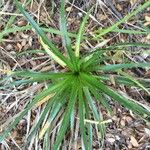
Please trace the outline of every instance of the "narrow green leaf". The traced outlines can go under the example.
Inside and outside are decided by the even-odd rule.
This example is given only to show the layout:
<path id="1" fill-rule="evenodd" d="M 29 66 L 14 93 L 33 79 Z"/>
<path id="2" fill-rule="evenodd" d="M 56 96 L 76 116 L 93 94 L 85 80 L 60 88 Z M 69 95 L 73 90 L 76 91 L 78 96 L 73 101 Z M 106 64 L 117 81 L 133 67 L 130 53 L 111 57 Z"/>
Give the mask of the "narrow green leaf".
<path id="1" fill-rule="evenodd" d="M 9 35 L 10 33 L 23 32 L 21 31 L 31 30 L 32 28 L 32 26 L 30 25 L 27 25 L 25 26 L 20 27 L 16 26 L 14 27 L 16 28 L 12 27 L 14 28 L 9 28 L 5 30 L 1 31 L 0 36 L 0 43 L 3 39 L 3 37 Z M 63 35 L 62 32 L 56 29 L 51 27 L 49 28 L 39 27 L 45 32 L 47 32 L 53 34 L 59 35 Z M 75 38 L 78 36 L 74 33 L 68 33 L 69 36 Z M 84 38 L 85 40 L 85 37 Z"/>
<path id="2" fill-rule="evenodd" d="M 34 79 L 28 79 L 26 80 L 20 80 L 9 83 L 0 87 L 0 89 L 4 89 L 15 86 L 27 84 L 31 83 L 38 82 L 37 78 L 36 80 Z"/>
<path id="3" fill-rule="evenodd" d="M 29 50 L 17 53 L 16 56 L 19 57 L 23 55 L 34 54 L 38 54 L 43 53 L 41 54 L 46 54 L 48 53 L 44 51 L 46 50 L 40 50 L 36 49 L 38 50 L 34 49 L 36 50 Z"/>
<path id="4" fill-rule="evenodd" d="M 150 30 L 149 32 L 145 31 L 140 31 L 134 30 L 120 29 L 117 28 L 117 29 L 112 30 L 112 32 L 122 33 L 133 34 L 150 34 Z"/>
<path id="5" fill-rule="evenodd" d="M 135 68 L 140 67 L 145 68 L 146 67 L 150 67 L 150 63 L 127 63 L 125 64 L 113 64 L 101 66 L 96 69 L 100 68 L 99 69 L 99 70 L 108 71 L 116 71 L 120 69 L 124 69 L 133 68 L 137 67 Z"/>
<path id="6" fill-rule="evenodd" d="M 22 118 L 22 117 L 26 115 L 26 113 L 34 107 L 36 103 L 40 101 L 40 100 L 44 98 L 48 95 L 52 93 L 57 92 L 55 91 L 62 87 L 65 87 L 63 86 L 67 83 L 68 84 L 68 82 L 66 82 L 66 80 L 62 81 L 58 84 L 52 85 L 51 85 L 45 90 L 41 93 L 40 93 L 37 95 L 35 97 L 32 101 L 32 102 L 27 105 L 25 109 L 24 107 L 24 110 L 16 117 L 14 121 L 11 122 L 13 123 L 9 125 L 6 131 L 5 129 L 4 132 L 0 134 L 0 142 L 2 142 L 9 134 L 18 123 Z"/>
<path id="7" fill-rule="evenodd" d="M 83 141 L 83 149 L 88 150 L 89 150 L 88 145 L 87 139 L 86 130 L 84 123 L 85 117 L 85 106 L 84 105 L 83 92 L 81 88 L 79 91 L 79 112 L 80 126 L 81 137 Z"/>
<path id="8" fill-rule="evenodd" d="M 117 22 L 113 25 L 112 26 L 105 29 L 99 30 L 99 34 L 100 33 L 97 37 L 97 38 L 101 37 L 101 36 L 106 34 L 112 31 L 117 28 L 120 24 L 124 23 L 129 20 L 129 19 L 135 15 L 149 6 L 150 6 L 150 1 L 145 2 L 144 4 L 137 7 L 136 10 L 134 10 L 130 13 L 124 17 L 124 18 Z"/>
<path id="9" fill-rule="evenodd" d="M 150 91 L 146 88 L 139 82 L 133 78 L 133 77 L 126 73 L 122 71 L 119 71 L 120 74 L 124 76 L 129 77 L 127 78 L 136 84 L 142 89 L 148 93 L 150 96 Z"/>
<path id="10" fill-rule="evenodd" d="M 118 43 L 110 46 L 107 48 L 112 49 L 110 48 L 114 49 L 122 47 L 128 47 L 135 46 L 147 48 L 150 48 L 150 44 L 144 43 L 140 42 L 142 43 L 138 42 L 139 43 L 135 42 L 124 42 L 122 43 Z"/>
<path id="11" fill-rule="evenodd" d="M 86 87 L 85 86 L 84 91 L 86 98 L 87 99 L 91 109 L 93 113 L 94 117 L 96 121 L 102 122 L 103 120 L 102 114 L 100 114 L 97 110 L 96 106 L 94 104 L 94 100 L 92 98 L 88 88 Z M 104 140 L 106 130 L 105 127 L 106 129 L 105 124 L 100 124 L 99 126 L 98 124 L 99 131 L 100 129 L 101 139 Z"/>
<path id="12" fill-rule="evenodd" d="M 49 141 L 50 133 L 50 128 L 49 128 L 44 137 L 43 148 L 45 150 L 49 150 L 50 148 L 50 139 Z"/>
<path id="13" fill-rule="evenodd" d="M 64 105 L 66 101 L 65 101 L 68 97 L 68 90 L 63 88 L 64 89 L 58 89 L 60 90 L 56 93 L 56 97 L 53 98 L 55 98 L 54 102 L 55 100 L 55 104 L 53 106 L 47 121 L 40 133 L 39 138 L 42 139 L 44 134 L 45 134 L 50 127 L 52 123 L 52 122 L 55 118 L 58 113 Z"/>
<path id="14" fill-rule="evenodd" d="M 28 135 L 27 139 L 29 142 L 34 135 L 35 137 L 35 133 L 39 130 L 39 128 L 45 118 L 46 114 L 49 114 L 50 111 L 53 103 L 54 103 L 54 99 L 52 98 L 44 108 L 41 113 L 39 117 L 39 118 L 32 127 L 29 134 Z"/>
<path id="15" fill-rule="evenodd" d="M 48 128 L 49 129 L 52 122 L 62 107 L 62 104 L 60 103 L 55 103 L 53 107 L 52 108 L 51 112 L 46 123 L 42 128 L 42 130 L 41 130 L 39 135 L 39 139 L 42 139 L 46 132 L 47 130 L 48 132 Z"/>
<path id="16" fill-rule="evenodd" d="M 18 0 L 15 0 L 16 5 L 24 16 L 25 16 L 32 26 L 36 31 L 41 38 L 44 43 L 49 46 L 49 47 L 53 53 L 65 63 L 68 65 L 69 65 L 68 63 L 68 59 L 67 59 L 60 53 L 58 48 L 49 40 L 43 31 L 38 25 L 31 17 L 24 9 L 20 3 L 19 4 Z"/>
<path id="17" fill-rule="evenodd" d="M 107 95 L 111 97 L 125 107 L 133 111 L 137 114 L 143 117 L 143 115 L 145 115 L 150 116 L 150 110 L 145 108 L 137 103 L 128 99 L 125 97 L 119 94 L 113 90 L 111 89 L 103 83 L 102 82 L 97 80 L 93 77 L 86 74 L 82 73 L 82 76 L 91 84 L 97 88 L 101 91 L 105 93 Z"/>
<path id="18" fill-rule="evenodd" d="M 100 101 L 100 102 L 103 106 L 104 107 L 105 107 L 109 114 L 112 115 L 113 112 L 110 106 L 109 105 L 109 104 L 107 100 L 102 94 L 103 93 L 99 93 L 101 92 L 95 89 L 90 89 L 96 99 L 96 100 Z"/>
<path id="19" fill-rule="evenodd" d="M 39 80 L 37 79 L 41 80 L 39 79 L 44 80 L 52 79 L 61 78 L 65 78 L 70 76 L 72 74 L 68 73 L 55 73 L 51 72 L 47 73 L 44 72 L 44 73 L 32 71 L 14 71 L 16 72 L 12 72 L 11 76 L 15 76 L 26 77 L 27 78 L 28 77 L 34 79 L 36 79 Z"/>
<path id="20" fill-rule="evenodd" d="M 49 115 L 48 122 L 50 125 L 51 121 L 52 121 L 59 110 L 63 103 L 63 101 L 66 97 L 66 96 L 65 92 L 62 97 L 61 93 L 62 95 L 62 90 L 65 88 L 63 87 L 58 89 L 60 90 L 53 96 L 44 109 L 41 114 L 38 121 L 35 124 L 31 129 L 29 134 L 28 135 L 28 141 L 30 141 L 32 136 L 34 135 L 36 131 L 38 131 L 39 128 L 42 122 L 45 118 L 46 114 L 49 114 L 50 110 L 51 110 L 51 115 Z M 58 101 L 60 98 L 62 103 L 58 102 Z M 52 111 L 51 108 L 51 106 L 52 107 Z"/>
<path id="21" fill-rule="evenodd" d="M 88 147 L 90 150 L 94 147 L 92 147 L 93 141 L 93 131 L 92 130 L 93 128 L 91 123 L 86 123 L 87 129 L 87 133 L 88 135 L 87 136 L 88 140 L 87 138 L 88 143 Z M 87 102 L 85 100 L 85 109 L 86 113 L 85 114 L 87 119 L 90 120 L 91 118 L 91 116 L 89 106 Z"/>
<path id="22" fill-rule="evenodd" d="M 102 74 L 100 75 L 102 76 L 93 76 L 96 77 L 98 79 L 99 79 L 105 82 L 108 81 L 112 80 L 110 79 L 113 78 L 116 83 L 119 84 L 123 84 L 131 87 L 132 86 L 139 87 L 139 86 L 127 77 L 125 76 L 116 75 L 104 74 L 106 75 Z M 134 79 L 144 86 L 144 87 L 149 88 L 150 88 L 150 79 L 136 78 L 135 76 Z"/>
<path id="23" fill-rule="evenodd" d="M 79 57 L 80 53 L 80 47 L 81 43 L 85 28 L 86 23 L 89 17 L 91 10 L 85 15 L 85 18 L 84 16 L 83 20 L 80 26 L 78 34 L 76 40 L 76 46 L 75 53 L 76 57 Z"/>
<path id="24" fill-rule="evenodd" d="M 103 52 L 114 51 L 129 51 L 131 50 L 127 48 L 130 47 L 135 46 L 133 47 L 138 46 L 136 47 L 150 48 L 150 44 L 145 43 L 141 43 L 133 42 L 134 43 L 128 42 L 122 42 L 124 43 L 119 43 L 109 46 L 106 48 L 98 48 L 94 50 L 91 50 L 91 51 L 88 55 L 87 57 L 91 56 L 93 54 L 97 54 L 98 56 L 98 52 L 103 53 L 101 52 L 105 53 Z"/>
<path id="25" fill-rule="evenodd" d="M 68 104 L 67 108 L 65 112 L 61 126 L 59 131 L 57 135 L 58 135 L 54 144 L 53 149 L 57 150 L 59 147 L 62 141 L 67 130 L 69 124 L 70 116 L 71 115 L 76 101 L 77 95 L 77 90 L 75 86 L 73 86 L 71 90 L 70 98 Z"/>
<path id="26" fill-rule="evenodd" d="M 67 25 L 65 15 L 65 0 L 61 0 L 61 10 L 60 8 L 61 13 L 60 14 L 61 16 L 60 29 L 63 35 L 62 36 L 65 48 L 67 49 L 67 52 L 71 61 L 73 65 L 73 69 L 77 70 L 76 58 L 74 53 L 72 49 L 71 42 L 70 38 L 69 38 L 66 25 Z"/>

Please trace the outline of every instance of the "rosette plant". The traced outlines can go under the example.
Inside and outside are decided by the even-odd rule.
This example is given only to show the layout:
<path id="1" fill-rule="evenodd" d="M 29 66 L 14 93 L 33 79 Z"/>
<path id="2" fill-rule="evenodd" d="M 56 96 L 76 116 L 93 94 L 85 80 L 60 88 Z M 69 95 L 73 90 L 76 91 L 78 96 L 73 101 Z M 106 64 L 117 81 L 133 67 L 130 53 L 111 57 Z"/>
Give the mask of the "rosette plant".
<path id="1" fill-rule="evenodd" d="M 90 12 L 84 17 L 79 29 L 76 39 L 75 49 L 73 49 L 72 43 L 66 27 L 65 8 L 65 1 L 61 0 L 60 19 L 60 33 L 62 37 L 62 41 L 65 51 L 65 55 L 61 53 L 61 52 L 53 42 L 49 40 L 43 30 L 39 26 L 25 10 L 17 0 L 15 0 L 16 5 L 32 26 L 39 36 L 40 42 L 47 54 L 60 65 L 60 72 L 46 72 L 48 73 L 29 71 L 15 71 L 10 74 L 11 77 L 20 77 L 25 78 L 18 83 L 17 81 L 10 84 L 24 84 L 36 82 L 47 82 L 47 86 L 30 101 L 25 107 L 0 135 L 0 142 L 2 142 L 11 132 L 16 126 L 22 118 L 38 104 L 42 101 L 44 106 L 42 108 L 39 118 L 30 129 L 27 138 L 28 143 L 34 135 L 38 135 L 39 138 L 43 143 L 44 150 L 51 148 L 55 150 L 60 148 L 62 142 L 66 134 L 74 130 L 74 124 L 76 119 L 79 119 L 80 134 L 82 141 L 82 148 L 88 150 L 92 150 L 92 142 L 93 124 L 90 122 L 95 121 L 97 124 L 97 128 L 99 132 L 99 140 L 103 142 L 106 130 L 105 123 L 105 119 L 103 122 L 103 115 L 97 107 L 95 101 L 99 102 L 111 115 L 112 111 L 106 96 L 120 104 L 145 120 L 150 116 L 150 112 L 149 108 L 136 101 L 121 94 L 114 88 L 107 85 L 107 81 L 110 81 L 110 73 L 114 74 L 113 79 L 116 84 L 122 84 L 128 86 L 135 86 L 150 94 L 149 89 L 150 88 L 148 80 L 142 79 L 137 80 L 130 76 L 124 73 L 125 69 L 139 67 L 146 67 L 150 66 L 150 63 L 133 63 L 111 64 L 105 64 L 104 61 L 110 59 L 105 54 L 109 51 L 121 50 L 125 46 L 134 46 L 133 43 L 125 43 L 113 45 L 103 49 L 99 48 L 89 52 L 88 54 L 81 54 L 80 49 L 81 42 L 86 38 L 84 35 L 84 29 L 89 17 Z M 106 29 L 101 30 L 100 36 L 112 31 L 131 17 L 150 5 L 150 1 L 147 1 L 142 5 L 114 25 Z M 57 130 L 54 145 L 50 145 L 51 132 L 55 124 L 57 125 L 55 119 L 62 110 L 63 114 L 60 118 L 60 123 Z M 150 46 L 147 44 L 139 44 L 135 46 Z M 76 111 L 79 116 L 74 116 Z"/>

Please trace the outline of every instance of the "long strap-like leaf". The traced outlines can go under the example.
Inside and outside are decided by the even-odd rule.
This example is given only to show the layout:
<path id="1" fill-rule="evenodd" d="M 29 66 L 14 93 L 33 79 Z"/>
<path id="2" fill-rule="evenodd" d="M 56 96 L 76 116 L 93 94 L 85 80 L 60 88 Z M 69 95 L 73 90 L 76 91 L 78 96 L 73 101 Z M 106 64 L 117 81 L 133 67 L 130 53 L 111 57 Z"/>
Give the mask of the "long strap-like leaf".
<path id="1" fill-rule="evenodd" d="M 127 15 L 122 19 L 110 27 L 109 27 L 105 29 L 103 29 L 99 31 L 100 33 L 97 37 L 97 38 L 101 37 L 101 36 L 106 34 L 112 31 L 116 28 L 121 24 L 126 22 L 128 20 L 133 16 L 135 15 L 149 6 L 150 6 L 150 1 L 148 0 L 148 1 L 143 4 L 144 5 L 138 6 L 138 8 Z"/>
<path id="2" fill-rule="evenodd" d="M 77 70 L 77 62 L 76 62 L 77 60 L 75 56 L 75 54 L 72 49 L 71 42 L 71 41 L 68 34 L 67 29 L 67 25 L 65 13 L 65 0 L 61 0 L 61 10 L 60 8 L 61 12 L 60 11 L 61 18 L 60 18 L 61 20 L 60 25 L 60 29 L 62 33 L 62 37 L 63 39 L 64 45 L 67 51 L 67 55 L 68 54 L 71 61 L 73 65 L 73 69 L 72 67 L 73 70 Z"/>
<path id="3" fill-rule="evenodd" d="M 44 43 L 49 46 L 49 47 L 53 53 L 55 55 L 59 58 L 65 63 L 69 66 L 70 66 L 68 59 L 63 56 L 64 55 L 60 53 L 58 48 L 49 40 L 43 31 L 38 25 L 32 18 L 24 9 L 20 3 L 19 4 L 18 0 L 15 0 L 16 5 L 24 16 L 25 16 L 32 26 L 36 31 L 41 38 Z"/>
<path id="4" fill-rule="evenodd" d="M 82 73 L 81 75 L 91 84 L 97 88 L 101 91 L 105 93 L 107 95 L 111 97 L 125 107 L 126 107 L 131 110 L 135 112 L 137 114 L 143 116 L 145 113 L 148 116 L 150 116 L 150 110 L 145 108 L 137 103 L 128 99 L 120 94 L 119 94 L 115 91 L 110 88 L 100 81 L 99 81 L 93 77 L 89 75 Z"/>
<path id="5" fill-rule="evenodd" d="M 56 150 L 58 149 L 63 139 L 69 125 L 70 117 L 72 113 L 73 109 L 74 106 L 76 101 L 77 95 L 77 90 L 75 86 L 73 86 L 71 90 L 70 98 L 68 104 L 66 111 L 64 115 L 63 119 L 58 135 L 54 144 L 53 149 Z"/>
<path id="6" fill-rule="evenodd" d="M 45 98 L 45 97 L 53 92 L 54 94 L 55 90 L 57 90 L 62 87 L 69 82 L 71 81 L 67 81 L 69 80 L 73 80 L 70 78 L 67 80 L 64 80 L 63 81 L 59 83 L 48 87 L 49 88 L 45 90 L 41 93 L 36 96 L 35 97 L 32 101 L 32 102 L 28 104 L 24 110 L 20 113 L 10 125 L 11 126 L 8 126 L 7 130 L 6 130 L 2 133 L 0 135 L 0 143 L 8 136 L 13 129 L 18 123 L 27 112 L 34 107 L 36 103 L 40 101 L 41 99 Z"/>

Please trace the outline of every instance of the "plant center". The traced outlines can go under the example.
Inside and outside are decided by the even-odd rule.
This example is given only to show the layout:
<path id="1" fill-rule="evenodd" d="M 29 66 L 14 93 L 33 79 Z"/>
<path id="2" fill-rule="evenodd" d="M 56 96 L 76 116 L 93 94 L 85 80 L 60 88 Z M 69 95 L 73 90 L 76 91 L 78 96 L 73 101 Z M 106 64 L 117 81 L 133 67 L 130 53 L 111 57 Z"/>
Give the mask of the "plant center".
<path id="1" fill-rule="evenodd" d="M 80 72 L 79 71 L 75 71 L 74 74 L 75 76 L 79 76 Z"/>

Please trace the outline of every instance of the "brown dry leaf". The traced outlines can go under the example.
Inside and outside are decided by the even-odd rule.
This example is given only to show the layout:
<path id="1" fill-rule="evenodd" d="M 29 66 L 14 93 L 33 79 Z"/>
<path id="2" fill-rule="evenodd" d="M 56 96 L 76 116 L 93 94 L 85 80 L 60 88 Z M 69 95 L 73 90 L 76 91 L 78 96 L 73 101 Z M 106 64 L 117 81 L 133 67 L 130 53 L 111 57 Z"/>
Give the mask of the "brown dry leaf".
<path id="1" fill-rule="evenodd" d="M 150 16 L 145 16 L 146 23 L 144 23 L 144 26 L 149 26 L 150 24 Z"/>
<path id="2" fill-rule="evenodd" d="M 104 40 L 96 45 L 94 48 L 95 49 L 100 48 L 106 45 L 111 39 L 108 39 Z"/>
<path id="3" fill-rule="evenodd" d="M 20 27 L 27 25 L 27 21 L 25 20 L 21 20 L 17 22 L 17 25 Z"/>
<path id="4" fill-rule="evenodd" d="M 145 127 L 145 132 L 150 138 L 150 129 L 146 128 Z"/>
<path id="5" fill-rule="evenodd" d="M 116 8 L 120 11 L 122 11 L 122 6 L 119 4 L 117 4 Z"/>
<path id="6" fill-rule="evenodd" d="M 113 138 L 107 138 L 107 141 L 111 143 L 112 145 L 115 141 L 116 140 L 112 137 Z"/>
<path id="7" fill-rule="evenodd" d="M 19 43 L 17 43 L 17 45 L 19 52 L 21 51 L 23 46 Z"/>
<path id="8" fill-rule="evenodd" d="M 45 67 L 44 67 L 39 71 L 43 72 L 50 71 L 52 68 L 52 66 L 47 66 Z"/>
<path id="9" fill-rule="evenodd" d="M 127 147 L 132 150 L 132 146 L 133 147 L 131 143 L 129 142 Z"/>
<path id="10" fill-rule="evenodd" d="M 150 22 L 150 16 L 145 16 L 145 20 L 148 22 Z"/>
<path id="11" fill-rule="evenodd" d="M 139 145 L 136 139 L 134 138 L 136 137 L 131 136 L 130 139 L 130 141 L 134 147 L 138 147 Z"/>
<path id="12" fill-rule="evenodd" d="M 130 0 L 130 2 L 132 6 L 137 2 L 139 1 L 137 0 Z"/>
<path id="13" fill-rule="evenodd" d="M 70 12 L 72 8 L 73 7 L 67 7 L 66 10 L 68 12 Z"/>
<path id="14" fill-rule="evenodd" d="M 121 126 L 123 126 L 124 128 L 125 124 L 125 120 L 123 119 L 122 118 L 120 122 Z"/>
<path id="15" fill-rule="evenodd" d="M 26 40 L 24 38 L 21 43 L 22 46 L 24 47 L 26 44 Z"/>
<path id="16" fill-rule="evenodd" d="M 150 77 L 150 70 L 149 70 L 145 73 L 145 77 Z"/>
<path id="17" fill-rule="evenodd" d="M 99 14 L 98 16 L 98 20 L 99 18 L 102 22 L 103 21 L 107 19 L 107 16 L 102 14 Z"/>
<path id="18" fill-rule="evenodd" d="M 17 139 L 19 140 L 16 140 L 17 145 L 18 144 L 22 144 L 22 143 L 21 139 Z"/>
<path id="19" fill-rule="evenodd" d="M 127 122 L 128 123 L 129 123 L 133 120 L 132 117 L 128 116 L 126 116 L 125 119 Z"/>

